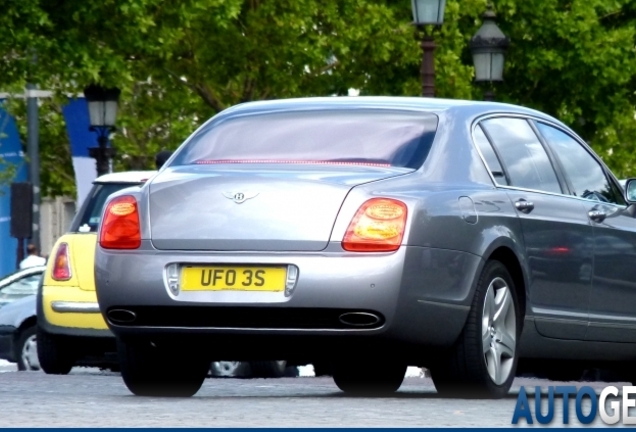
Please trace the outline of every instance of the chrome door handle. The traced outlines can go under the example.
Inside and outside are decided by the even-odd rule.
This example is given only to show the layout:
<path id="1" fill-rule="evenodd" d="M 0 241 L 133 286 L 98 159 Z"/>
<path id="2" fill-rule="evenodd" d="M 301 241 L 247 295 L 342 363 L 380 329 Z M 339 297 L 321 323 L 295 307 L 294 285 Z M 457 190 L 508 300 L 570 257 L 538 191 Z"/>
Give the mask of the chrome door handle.
<path id="1" fill-rule="evenodd" d="M 593 221 L 599 223 L 603 221 L 606 217 L 607 216 L 605 212 L 601 210 L 590 210 L 588 213 L 589 218 Z"/>
<path id="2" fill-rule="evenodd" d="M 523 213 L 528 213 L 534 209 L 534 204 L 531 202 L 524 199 L 520 199 L 515 202 L 515 207 L 520 211 L 525 212 Z"/>

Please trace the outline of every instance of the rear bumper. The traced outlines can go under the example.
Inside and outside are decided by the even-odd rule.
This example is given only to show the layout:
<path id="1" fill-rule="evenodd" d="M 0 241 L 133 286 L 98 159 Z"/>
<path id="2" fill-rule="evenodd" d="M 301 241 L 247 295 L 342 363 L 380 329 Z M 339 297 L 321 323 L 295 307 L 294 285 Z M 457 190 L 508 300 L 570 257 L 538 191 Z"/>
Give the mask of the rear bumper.
<path id="1" fill-rule="evenodd" d="M 38 324 L 49 333 L 73 336 L 94 337 L 113 337 L 104 320 L 99 309 L 95 291 L 82 290 L 78 287 L 50 286 L 44 285 L 38 295 Z"/>
<path id="2" fill-rule="evenodd" d="M 451 345 L 461 332 L 469 310 L 472 297 L 474 277 L 481 265 L 480 257 L 464 252 L 439 249 L 402 246 L 397 252 L 386 254 L 336 253 L 275 254 L 237 253 L 187 253 L 172 251 L 144 250 L 114 253 L 98 248 L 96 255 L 96 284 L 100 307 L 105 316 L 117 308 L 134 312 L 135 318 L 129 322 L 108 318 L 108 326 L 114 333 L 123 337 L 141 336 L 209 339 L 215 343 L 242 356 L 253 356 L 244 351 L 297 351 L 304 347 L 313 352 L 323 348 L 334 350 L 336 346 L 348 347 L 352 344 L 382 344 L 407 347 L 423 345 L 442 347 Z M 233 291 L 171 293 L 165 281 L 164 268 L 174 262 L 196 264 L 294 264 L 299 270 L 298 282 L 292 294 Z M 346 312 L 372 313 L 380 317 L 379 323 L 365 327 L 343 325 L 339 317 Z M 247 345 L 240 353 L 234 345 Z"/>

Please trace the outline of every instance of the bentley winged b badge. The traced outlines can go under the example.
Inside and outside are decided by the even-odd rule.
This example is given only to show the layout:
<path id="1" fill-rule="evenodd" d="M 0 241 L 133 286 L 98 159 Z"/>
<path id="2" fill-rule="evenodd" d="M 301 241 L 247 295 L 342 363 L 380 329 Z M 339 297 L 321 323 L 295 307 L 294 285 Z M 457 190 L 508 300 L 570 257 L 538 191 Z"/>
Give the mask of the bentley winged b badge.
<path id="1" fill-rule="evenodd" d="M 260 193 L 258 192 L 246 191 L 248 192 L 223 192 L 223 194 L 226 198 L 231 199 L 236 203 L 239 204 L 258 195 Z"/>

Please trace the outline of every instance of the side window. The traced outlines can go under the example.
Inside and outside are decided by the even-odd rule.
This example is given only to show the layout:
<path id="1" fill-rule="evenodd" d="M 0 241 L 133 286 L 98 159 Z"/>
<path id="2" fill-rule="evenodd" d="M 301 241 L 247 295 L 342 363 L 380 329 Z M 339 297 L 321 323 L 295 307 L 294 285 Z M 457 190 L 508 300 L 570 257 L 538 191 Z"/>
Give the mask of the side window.
<path id="1" fill-rule="evenodd" d="M 485 160 L 487 167 L 495 179 L 498 184 L 507 184 L 504 172 L 502 168 L 495 152 L 491 144 L 480 126 L 477 126 L 474 131 L 474 137 L 475 143 Z"/>
<path id="2" fill-rule="evenodd" d="M 0 289 L 0 305 L 1 305 L 9 301 L 24 297 L 29 295 L 33 295 L 37 293 L 38 285 L 43 275 L 41 272 L 36 274 L 30 275 L 17 280 L 10 284 Z"/>
<path id="3" fill-rule="evenodd" d="M 538 129 L 559 159 L 565 172 L 569 179 L 573 188 L 573 194 L 580 197 L 598 201 L 609 202 L 619 204 L 624 204 L 622 197 L 616 193 L 616 187 L 608 179 L 602 167 L 586 149 L 576 140 L 564 132 L 542 123 L 537 123 Z"/>
<path id="4" fill-rule="evenodd" d="M 511 185 L 523 188 L 555 193 L 563 193 L 553 167 L 549 158 L 538 138 L 526 120 L 514 118 L 496 118 L 487 120 L 481 123 L 491 139 L 500 156 L 510 178 Z"/>

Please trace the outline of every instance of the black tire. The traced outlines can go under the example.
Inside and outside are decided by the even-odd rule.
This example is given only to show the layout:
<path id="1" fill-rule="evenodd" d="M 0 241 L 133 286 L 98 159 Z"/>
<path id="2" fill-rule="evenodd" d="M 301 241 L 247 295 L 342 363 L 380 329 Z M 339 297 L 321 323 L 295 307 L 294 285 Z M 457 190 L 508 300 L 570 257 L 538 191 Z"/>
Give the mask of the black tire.
<path id="1" fill-rule="evenodd" d="M 38 357 L 41 369 L 47 374 L 58 375 L 65 375 L 70 372 L 76 361 L 76 357 L 72 347 L 64 337 L 50 334 L 38 327 L 36 335 Z"/>
<path id="2" fill-rule="evenodd" d="M 25 345 L 29 339 L 36 335 L 36 327 L 37 326 L 33 325 L 22 330 L 19 335 L 15 347 L 14 357 L 16 360 L 19 371 L 38 370 L 41 368 L 35 368 L 29 366 L 31 365 L 26 364 L 22 356 L 23 351 Z"/>
<path id="3" fill-rule="evenodd" d="M 185 358 L 180 347 L 171 344 L 157 345 L 145 340 L 122 340 L 118 338 L 117 343 L 121 369 L 121 374 L 125 384 L 132 393 L 139 396 L 176 397 L 190 397 L 197 393 L 206 378 L 210 364 L 203 356 L 193 356 Z"/>
<path id="4" fill-rule="evenodd" d="M 286 361 L 253 361 L 249 363 L 252 377 L 257 378 L 280 378 L 286 376 Z"/>
<path id="5" fill-rule="evenodd" d="M 332 370 L 334 381 L 338 388 L 346 393 L 357 395 L 379 395 L 390 394 L 396 392 L 402 384 L 407 368 L 406 364 L 398 362 L 380 362 L 360 360 L 361 361 L 341 361 L 334 363 Z"/>
<path id="6" fill-rule="evenodd" d="M 490 260 L 485 265 L 480 275 L 469 314 L 463 330 L 457 341 L 451 349 L 430 367 L 431 377 L 439 394 L 457 397 L 478 397 L 498 399 L 504 397 L 508 392 L 515 377 L 518 360 L 518 343 L 522 325 L 522 315 L 520 311 L 514 283 L 507 269 L 500 261 Z M 503 279 L 509 290 L 515 314 L 515 338 L 516 342 L 510 365 L 510 371 L 507 379 L 500 384 L 496 384 L 490 376 L 487 367 L 482 340 L 482 318 L 484 311 L 484 303 L 488 288 L 497 278 Z"/>

